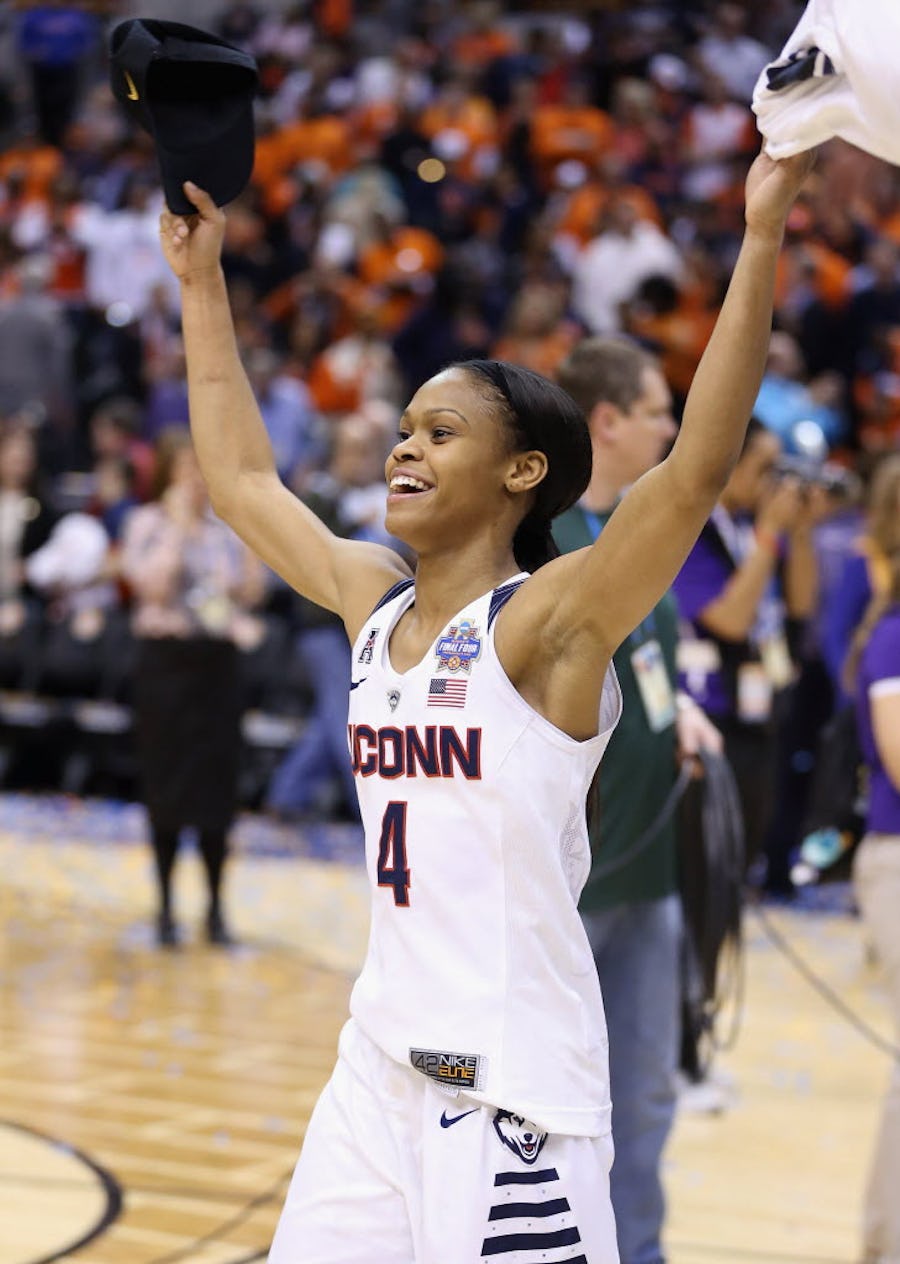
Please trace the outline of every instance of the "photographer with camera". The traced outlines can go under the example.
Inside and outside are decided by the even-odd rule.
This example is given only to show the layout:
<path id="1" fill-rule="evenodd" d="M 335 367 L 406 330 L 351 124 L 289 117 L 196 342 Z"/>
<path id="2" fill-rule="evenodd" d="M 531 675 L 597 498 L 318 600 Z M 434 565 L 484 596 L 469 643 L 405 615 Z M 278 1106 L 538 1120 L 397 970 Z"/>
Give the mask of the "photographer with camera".
<path id="1" fill-rule="evenodd" d="M 859 531 L 861 482 L 853 471 L 828 460 L 828 442 L 819 424 L 810 417 L 796 422 L 791 433 L 791 453 L 782 455 L 776 467 L 776 477 L 798 479 L 803 497 L 814 496 L 813 512 L 818 594 L 813 617 L 801 624 L 789 624 L 796 677 L 779 710 L 775 759 L 774 810 L 764 843 L 766 858 L 765 888 L 770 894 L 793 897 L 796 883 L 810 881 L 809 855 L 805 855 L 802 876 L 795 869 L 801 844 L 812 829 L 817 831 L 823 814 L 830 816 L 839 780 L 829 759 L 823 757 L 823 746 L 834 759 L 837 745 L 842 749 L 841 761 L 852 759 L 854 753 L 841 741 L 851 728 L 835 715 L 835 692 L 826 662 L 825 644 L 826 616 L 848 554 Z"/>
<path id="2" fill-rule="evenodd" d="M 805 621 L 814 613 L 817 597 L 817 567 L 812 528 L 829 510 L 825 487 L 779 470 L 782 441 L 753 418 L 740 459 L 720 499 L 673 585 L 683 626 L 678 656 L 681 687 L 701 705 L 725 737 L 725 751 L 735 774 L 744 818 L 748 865 L 760 858 L 772 812 L 777 728 L 785 708 L 788 689 L 796 677 L 793 649 Z"/>

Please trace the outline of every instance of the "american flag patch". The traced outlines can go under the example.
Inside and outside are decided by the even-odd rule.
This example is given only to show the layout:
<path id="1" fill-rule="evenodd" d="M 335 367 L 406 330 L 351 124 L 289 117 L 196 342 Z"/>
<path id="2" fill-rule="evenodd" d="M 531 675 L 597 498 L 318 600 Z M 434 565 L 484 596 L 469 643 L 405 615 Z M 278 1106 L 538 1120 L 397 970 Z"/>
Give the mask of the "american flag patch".
<path id="1" fill-rule="evenodd" d="M 427 706 L 442 706 L 460 708 L 464 707 L 468 681 L 444 678 L 431 678 L 427 702 Z"/>

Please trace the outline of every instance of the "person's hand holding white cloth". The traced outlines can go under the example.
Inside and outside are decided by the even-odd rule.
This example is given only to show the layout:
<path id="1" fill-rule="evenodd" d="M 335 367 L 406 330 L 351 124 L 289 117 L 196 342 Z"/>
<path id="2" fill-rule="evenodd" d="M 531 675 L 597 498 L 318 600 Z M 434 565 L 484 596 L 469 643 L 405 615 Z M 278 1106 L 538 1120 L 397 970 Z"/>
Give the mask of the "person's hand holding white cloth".
<path id="1" fill-rule="evenodd" d="M 900 4 L 895 0 L 810 0 L 800 22 L 786 44 L 780 58 L 763 71 L 754 90 L 752 106 L 769 155 L 779 160 L 813 148 L 837 136 L 881 159 L 900 166 L 900 64 L 896 58 L 900 42 Z"/>

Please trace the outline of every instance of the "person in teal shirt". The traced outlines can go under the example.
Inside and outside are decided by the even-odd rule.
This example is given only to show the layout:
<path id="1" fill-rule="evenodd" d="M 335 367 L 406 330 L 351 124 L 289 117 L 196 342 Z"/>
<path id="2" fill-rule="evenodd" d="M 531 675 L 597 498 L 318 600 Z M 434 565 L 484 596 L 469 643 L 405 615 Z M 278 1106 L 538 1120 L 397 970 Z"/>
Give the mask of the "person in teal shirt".
<path id="1" fill-rule="evenodd" d="M 721 751 L 720 735 L 697 706 L 677 692 L 676 662 L 677 612 L 674 599 L 668 592 L 616 653 L 613 660 L 623 695 L 623 712 L 597 773 L 588 812 L 593 864 L 579 904 L 599 974 L 608 1028 L 615 1159 L 610 1180 L 622 1264 L 665 1264 L 661 1238 L 665 1207 L 660 1171 L 661 1157 L 675 1113 L 675 1082 L 680 1046 L 680 956 L 683 925 L 677 882 L 675 824 L 670 820 L 631 861 L 626 856 L 658 817 L 675 782 L 680 758 L 695 756 L 703 746 Z M 590 546 L 603 529 L 624 490 L 662 459 L 676 432 L 670 391 L 656 359 L 626 338 L 594 338 L 581 341 L 558 368 L 557 381 L 579 404 L 588 419 L 593 448 L 593 474 L 582 500 L 554 521 L 554 539 L 563 554 Z"/>

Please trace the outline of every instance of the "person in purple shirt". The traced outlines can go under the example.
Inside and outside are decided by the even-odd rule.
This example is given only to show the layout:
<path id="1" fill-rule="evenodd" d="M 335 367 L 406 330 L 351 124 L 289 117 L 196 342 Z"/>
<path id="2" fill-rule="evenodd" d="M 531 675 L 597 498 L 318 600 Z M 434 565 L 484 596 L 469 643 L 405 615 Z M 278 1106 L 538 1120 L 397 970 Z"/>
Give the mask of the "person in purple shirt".
<path id="1" fill-rule="evenodd" d="M 900 519 L 896 510 L 900 493 L 900 453 L 883 457 L 873 474 L 864 519 L 860 524 L 836 583 L 827 594 L 822 619 L 822 646 L 827 665 L 838 690 L 845 686 L 844 669 L 855 634 L 874 596 L 882 594 L 887 583 L 888 557 L 900 543 Z"/>
<path id="2" fill-rule="evenodd" d="M 753 419 L 750 424 L 744 449 L 723 494 L 673 584 L 683 632 L 678 647 L 679 685 L 703 708 L 724 735 L 726 752 L 737 782 L 744 819 L 748 859 L 753 859 L 762 849 L 773 801 L 776 721 L 787 688 L 795 677 L 788 639 L 789 622 L 807 619 L 815 608 L 817 568 L 811 530 L 821 509 L 816 496 L 804 493 L 796 479 L 775 480 L 775 468 L 782 449 L 779 438 Z"/>
<path id="3" fill-rule="evenodd" d="M 862 753 L 870 774 L 867 825 L 869 831 L 900 836 L 900 793 L 896 776 L 892 780 L 890 754 L 879 743 L 879 735 L 887 737 L 887 720 L 882 724 L 878 719 L 878 699 L 900 695 L 900 604 L 884 613 L 873 630 L 862 654 L 857 681 L 856 706 Z M 890 737 L 900 740 L 900 709 L 893 720 L 894 730 Z M 896 601 L 900 603 L 900 589 Z"/>
<path id="4" fill-rule="evenodd" d="M 848 664 L 848 673 L 854 681 L 860 742 L 871 780 L 866 834 L 854 859 L 854 881 L 856 896 L 866 929 L 884 970 L 895 1029 L 900 1032 L 900 846 L 900 484 L 896 484 L 895 531 L 898 543 L 890 557 L 890 578 L 886 593 L 872 602 L 858 634 Z M 865 1197 L 863 1227 L 865 1261 L 900 1260 L 900 1064 L 895 1061 L 891 1083 L 885 1100 Z"/>

